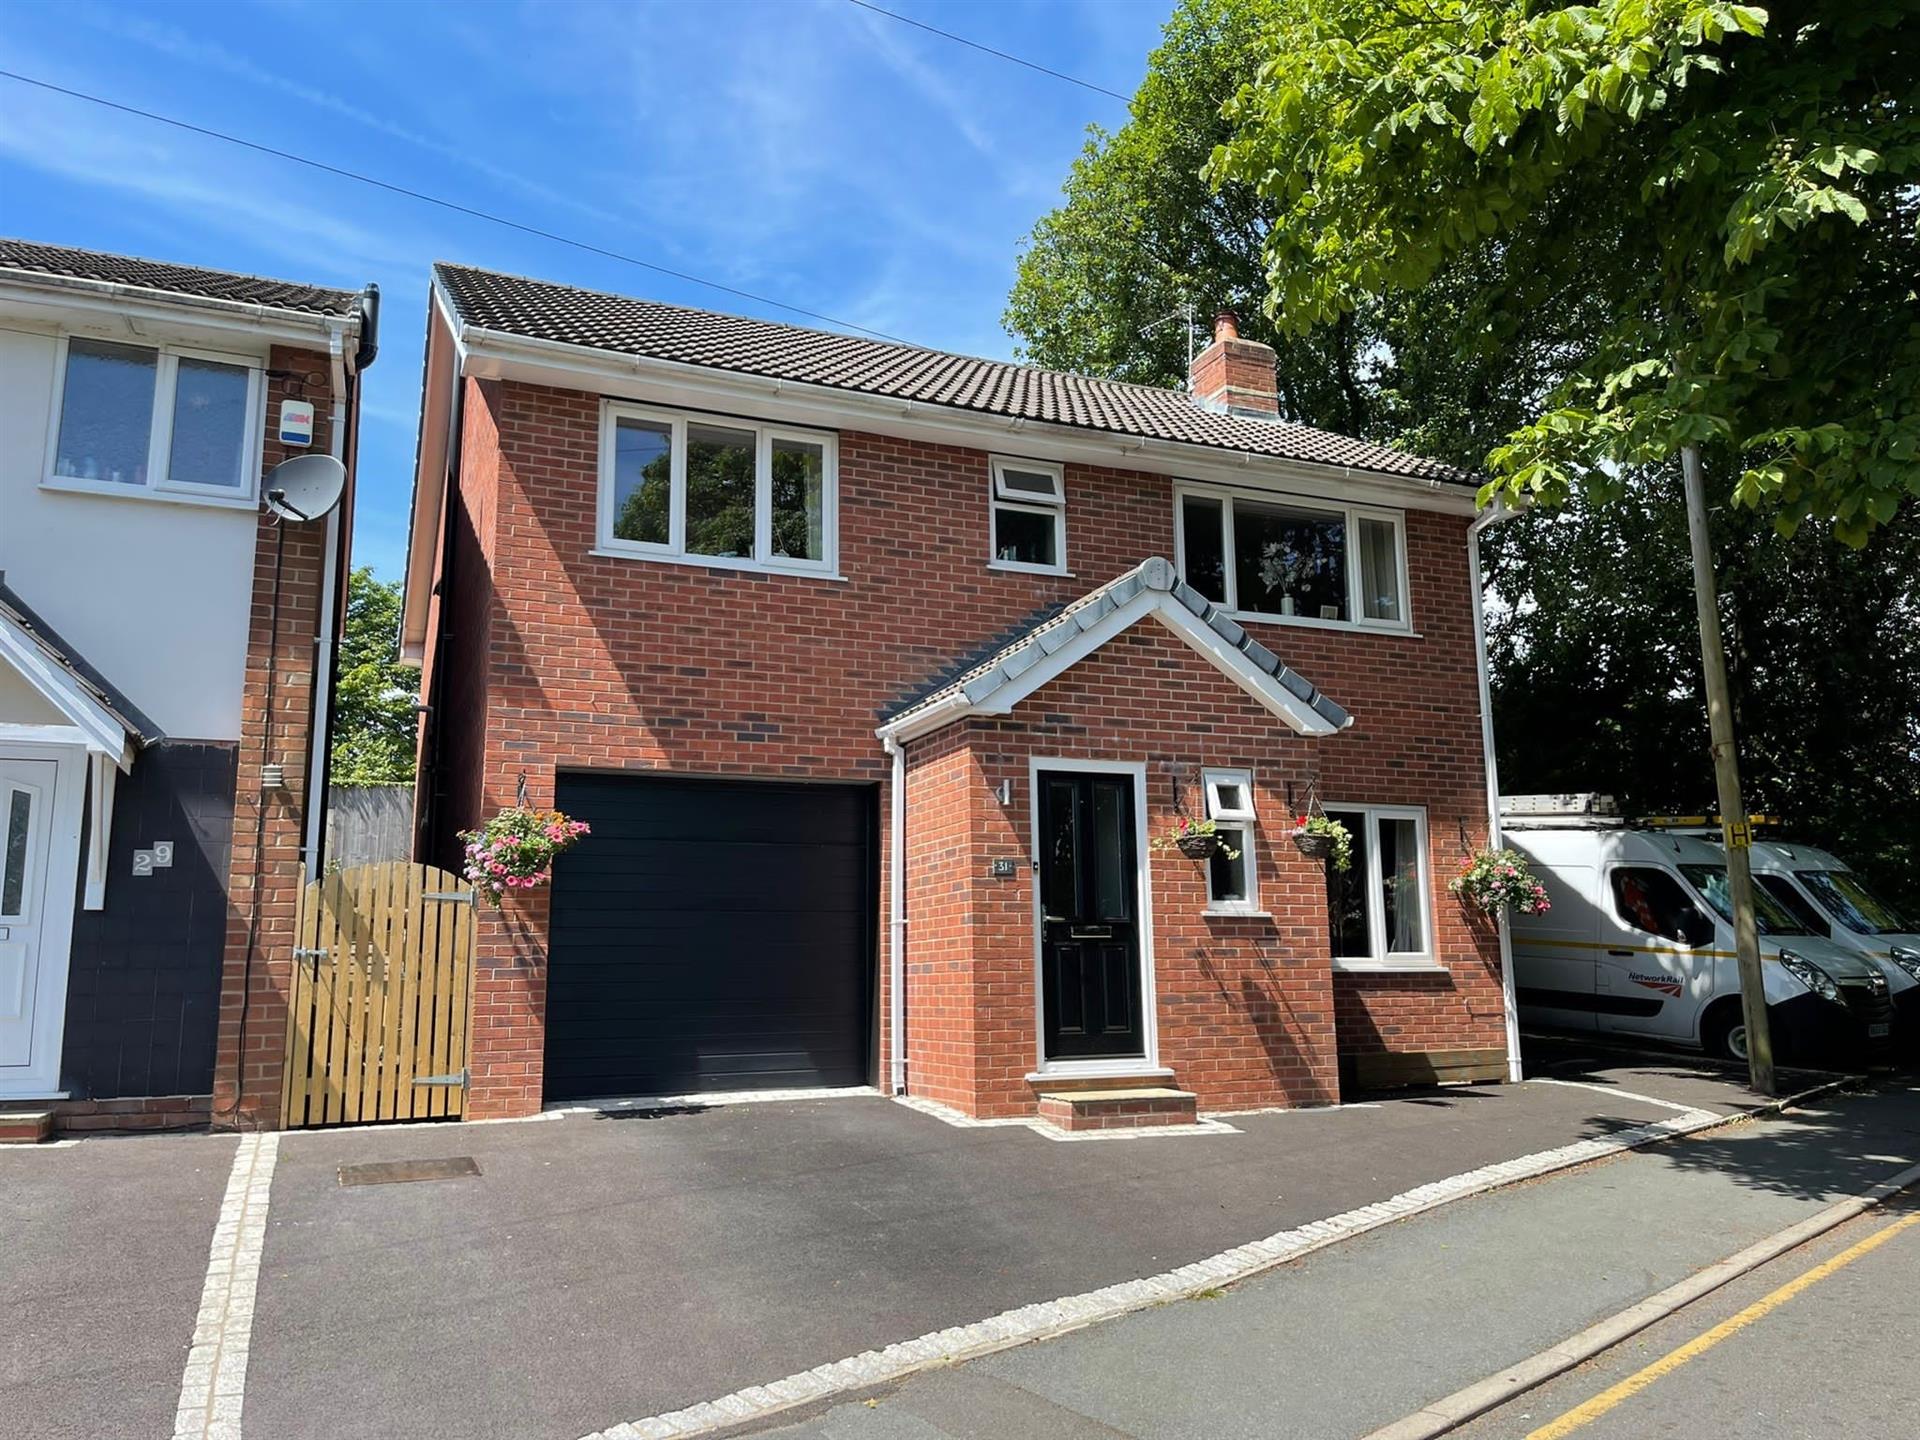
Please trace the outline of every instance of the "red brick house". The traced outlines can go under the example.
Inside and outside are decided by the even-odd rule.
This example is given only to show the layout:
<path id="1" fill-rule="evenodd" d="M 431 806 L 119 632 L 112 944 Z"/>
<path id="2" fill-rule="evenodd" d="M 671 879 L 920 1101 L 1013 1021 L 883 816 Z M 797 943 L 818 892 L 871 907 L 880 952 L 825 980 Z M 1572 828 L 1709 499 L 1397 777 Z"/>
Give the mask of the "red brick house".
<path id="1" fill-rule="evenodd" d="M 1506 1012 L 1495 932 L 1470 922 L 1444 881 L 1489 825 L 1472 563 L 1473 481 L 1440 464 L 1278 420 L 1272 352 L 1222 324 L 1181 394 L 441 266 L 434 273 L 402 646 L 424 669 L 419 814 L 422 857 L 457 865 L 460 832 L 522 795 L 593 825 L 545 889 L 514 898 L 480 925 L 468 1114 L 503 1116 L 574 1098 L 870 1083 L 988 1117 L 1037 1113 L 1044 1095 L 1123 1091 L 1136 1111 L 1334 1103 L 1346 1088 L 1416 1078 L 1507 1074 Z M 1355 856 L 1344 876 L 1295 851 L 1292 818 L 1313 800 L 1350 826 Z M 1182 816 L 1213 819 L 1238 853 L 1196 862 L 1157 845 Z"/>
<path id="2" fill-rule="evenodd" d="M 343 622 L 360 375 L 376 356 L 377 295 L 17 240 L 0 240 L 0 1108 L 72 1129 L 277 1125 L 295 909 L 324 837 L 325 751 L 337 639 Z M 283 459 L 316 453 L 336 456 L 348 470 L 345 497 L 331 513 L 302 522 L 268 513 L 264 480 Z"/>

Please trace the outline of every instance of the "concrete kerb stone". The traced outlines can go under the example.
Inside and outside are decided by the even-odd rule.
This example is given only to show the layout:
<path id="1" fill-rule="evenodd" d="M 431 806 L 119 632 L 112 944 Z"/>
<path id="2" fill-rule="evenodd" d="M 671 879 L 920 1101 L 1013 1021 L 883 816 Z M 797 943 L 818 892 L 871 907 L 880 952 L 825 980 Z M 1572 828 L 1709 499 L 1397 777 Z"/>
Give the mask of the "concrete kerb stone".
<path id="1" fill-rule="evenodd" d="M 1134 1312 L 1243 1281 L 1337 1243 L 1460 1200 L 1665 1141 L 1780 1112 L 1857 1082 L 1858 1077 L 1841 1077 L 1749 1110 L 1725 1115 L 1690 1106 L 1667 1118 L 1632 1127 L 1604 1140 L 1588 1140 L 1486 1166 L 1252 1242 L 1162 1274 L 1011 1310 L 970 1325 L 952 1327 L 663 1415 L 626 1423 L 642 1437 L 702 1435 L 733 1429 L 829 1398 L 900 1381 L 922 1370 L 954 1364 L 1064 1334 Z M 899 1102 L 954 1122 L 947 1108 L 901 1096 Z M 584 1440 L 626 1440 L 617 1428 L 587 1436 Z M 975 1125 L 1014 1124 L 1037 1128 L 1031 1121 L 961 1121 Z"/>

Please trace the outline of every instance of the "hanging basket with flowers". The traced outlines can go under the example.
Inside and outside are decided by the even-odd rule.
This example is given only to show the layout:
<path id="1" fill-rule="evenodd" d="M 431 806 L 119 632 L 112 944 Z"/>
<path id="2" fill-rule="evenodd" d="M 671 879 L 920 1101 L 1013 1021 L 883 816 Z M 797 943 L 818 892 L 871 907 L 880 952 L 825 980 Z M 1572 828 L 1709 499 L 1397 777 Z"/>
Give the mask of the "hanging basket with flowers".
<path id="1" fill-rule="evenodd" d="M 1309 859 L 1330 863 L 1336 871 L 1344 872 L 1350 868 L 1352 848 L 1351 834 L 1343 824 L 1320 812 L 1299 816 L 1291 836 L 1297 850 Z"/>
<path id="2" fill-rule="evenodd" d="M 1156 852 L 1176 851 L 1190 860 L 1206 860 L 1217 854 L 1227 859 L 1236 859 L 1239 852 L 1226 844 L 1224 836 L 1220 834 L 1214 821 L 1180 815 L 1167 833 L 1153 838 L 1150 848 Z"/>
<path id="3" fill-rule="evenodd" d="M 1545 913 L 1552 907 L 1544 887 L 1532 874 L 1524 857 L 1512 849 L 1493 850 L 1483 847 L 1472 852 L 1459 872 L 1449 883 L 1449 891 L 1489 915 L 1496 917 L 1509 910 L 1528 915 Z"/>
<path id="4" fill-rule="evenodd" d="M 517 806 L 500 810 L 478 830 L 460 832 L 465 845 L 465 877 L 498 908 L 506 894 L 539 887 L 551 881 L 554 859 L 590 832 L 590 827 L 557 811 Z"/>

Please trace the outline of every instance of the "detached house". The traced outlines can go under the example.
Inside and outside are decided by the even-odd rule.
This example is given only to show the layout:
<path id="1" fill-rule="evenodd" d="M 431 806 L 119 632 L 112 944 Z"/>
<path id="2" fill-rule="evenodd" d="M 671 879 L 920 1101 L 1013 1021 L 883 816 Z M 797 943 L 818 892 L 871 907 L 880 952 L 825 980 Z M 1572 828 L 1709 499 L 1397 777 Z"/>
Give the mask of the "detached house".
<path id="1" fill-rule="evenodd" d="M 263 476 L 288 456 L 320 452 L 353 461 L 358 372 L 374 359 L 375 296 L 20 241 L 0 239 L 0 1109 L 83 1129 L 277 1122 L 294 907 L 319 848 L 333 641 L 342 618 L 349 505 L 305 524 L 264 513 Z"/>
<path id="2" fill-rule="evenodd" d="M 424 669 L 419 808 L 422 857 L 457 866 L 460 832 L 520 798 L 588 821 L 593 834 L 560 861 L 553 884 L 482 915 L 467 1113 L 506 1115 L 573 1098 L 871 1083 L 985 1117 L 1045 1113 L 1070 1124 L 1336 1101 L 1347 1086 L 1506 1074 L 1505 1012 L 1496 933 L 1471 922 L 1444 882 L 1489 825 L 1470 545 L 1474 483 L 1444 465 L 1279 420 L 1271 349 L 1239 338 L 1225 316 L 1184 394 L 716 314 L 443 264 L 434 270 L 402 646 Z M 1299 854 L 1289 835 L 1309 805 L 1345 821 L 1354 839 L 1346 873 Z M 1160 846 L 1182 817 L 1214 820 L 1233 852 L 1197 862 Z"/>

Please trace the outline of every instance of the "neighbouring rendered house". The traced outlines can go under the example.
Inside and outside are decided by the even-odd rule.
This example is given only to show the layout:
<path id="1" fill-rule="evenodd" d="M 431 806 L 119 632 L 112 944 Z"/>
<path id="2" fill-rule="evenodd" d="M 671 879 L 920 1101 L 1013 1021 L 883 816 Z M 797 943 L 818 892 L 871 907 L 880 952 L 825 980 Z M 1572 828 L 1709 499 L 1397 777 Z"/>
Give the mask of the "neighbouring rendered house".
<path id="1" fill-rule="evenodd" d="M 1432 461 L 1279 420 L 1272 349 L 1241 339 L 1224 316 L 1185 394 L 733 317 L 444 264 L 433 275 L 401 648 L 424 668 L 418 817 L 421 858 L 458 866 L 462 832 L 516 801 L 559 808 L 593 827 L 544 887 L 482 912 L 477 946 L 467 1114 L 505 1116 L 572 1099 L 869 1084 L 984 1117 L 1044 1114 L 1070 1125 L 1179 1119 L 1199 1110 L 1326 1104 L 1368 1085 L 1509 1074 L 1498 935 L 1449 895 L 1445 882 L 1490 825 L 1469 476 Z M 1294 818 L 1312 804 L 1350 827 L 1355 854 L 1345 874 L 1295 849 Z M 1212 819 L 1235 853 L 1197 861 L 1160 846 L 1182 819 Z"/>
<path id="2" fill-rule="evenodd" d="M 358 374 L 374 357 L 375 296 L 14 240 L 0 240 L 0 1109 L 77 1129 L 278 1123 L 293 910 L 318 853 L 334 641 L 342 616 L 351 498 L 325 518 L 302 524 L 263 512 L 262 476 L 290 455 L 330 452 L 352 468 Z"/>

